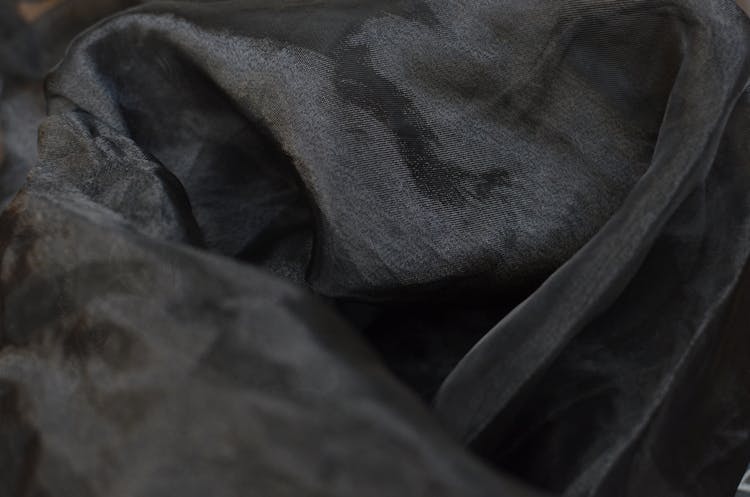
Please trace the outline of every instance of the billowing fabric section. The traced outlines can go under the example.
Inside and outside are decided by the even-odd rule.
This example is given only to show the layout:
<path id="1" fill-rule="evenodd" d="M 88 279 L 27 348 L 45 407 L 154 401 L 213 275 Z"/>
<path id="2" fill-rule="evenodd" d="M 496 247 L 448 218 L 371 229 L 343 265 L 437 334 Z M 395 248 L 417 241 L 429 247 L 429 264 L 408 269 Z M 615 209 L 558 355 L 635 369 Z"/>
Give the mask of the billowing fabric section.
<path id="1" fill-rule="evenodd" d="M 4 208 L 12 196 L 22 187 L 26 173 L 37 160 L 36 139 L 37 129 L 45 113 L 42 79 L 52 66 L 58 62 L 71 38 L 84 28 L 105 16 L 142 2 L 129 0 L 0 0 L 0 208 Z"/>
<path id="2" fill-rule="evenodd" d="M 31 173 L 0 219 L 0 496 L 412 496 L 731 497 L 750 458 L 750 103 L 750 20 L 732 0 L 386 0 L 150 2 L 108 17 L 77 36 L 44 84 L 48 115 L 38 127 L 38 148 L 28 142 L 41 118 L 38 79 L 72 31 L 137 2 L 7 2 L 9 40 L 30 51 L 32 32 L 42 33 L 37 61 L 25 66 L 11 43 L 0 48 L 0 71 L 15 82 L 0 104 L 6 154 L 0 197 L 11 198 L 31 164 Z"/>

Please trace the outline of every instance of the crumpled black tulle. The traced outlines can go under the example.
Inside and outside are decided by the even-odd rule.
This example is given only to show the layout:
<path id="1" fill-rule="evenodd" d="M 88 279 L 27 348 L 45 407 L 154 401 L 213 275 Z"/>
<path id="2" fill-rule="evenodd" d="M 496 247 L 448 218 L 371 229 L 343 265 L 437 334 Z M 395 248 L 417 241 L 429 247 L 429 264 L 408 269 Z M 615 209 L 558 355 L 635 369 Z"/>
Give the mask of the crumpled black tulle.
<path id="1" fill-rule="evenodd" d="M 417 1 L 383 0 L 160 2 L 91 1 L 0 3 L 3 151 L 0 191 L 3 206 L 21 188 L 0 217 L 0 496 L 485 496 L 698 497 L 731 496 L 750 456 L 750 91 L 750 21 L 732 0 Z M 78 36 L 44 84 L 48 117 L 43 118 L 40 80 L 73 33 L 116 11 Z"/>

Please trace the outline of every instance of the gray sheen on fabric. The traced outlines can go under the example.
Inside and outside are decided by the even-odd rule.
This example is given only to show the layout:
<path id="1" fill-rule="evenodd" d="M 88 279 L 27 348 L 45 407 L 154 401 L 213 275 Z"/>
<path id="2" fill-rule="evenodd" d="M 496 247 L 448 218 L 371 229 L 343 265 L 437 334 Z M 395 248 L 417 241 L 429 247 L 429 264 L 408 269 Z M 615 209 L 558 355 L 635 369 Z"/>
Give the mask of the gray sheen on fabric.
<path id="1" fill-rule="evenodd" d="M 0 127 L 0 496 L 259 496 L 716 497 L 732 496 L 750 458 L 750 313 L 750 20 L 733 0 L 383 0 L 158 2 L 63 0 L 0 3 Z"/>

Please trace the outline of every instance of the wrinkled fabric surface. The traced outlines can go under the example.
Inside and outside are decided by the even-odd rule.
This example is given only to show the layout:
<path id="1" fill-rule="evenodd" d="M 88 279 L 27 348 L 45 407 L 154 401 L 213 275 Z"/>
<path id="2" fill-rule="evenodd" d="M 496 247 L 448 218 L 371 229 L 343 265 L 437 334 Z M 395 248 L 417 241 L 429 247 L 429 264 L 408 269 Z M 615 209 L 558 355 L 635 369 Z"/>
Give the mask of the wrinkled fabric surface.
<path id="1" fill-rule="evenodd" d="M 705 497 L 733 495 L 750 456 L 750 90 L 750 20 L 732 0 L 378 0 L 166 2 L 7 0 L 0 2 L 0 74 L 2 78 L 0 200 L 0 496 L 478 496 Z"/>

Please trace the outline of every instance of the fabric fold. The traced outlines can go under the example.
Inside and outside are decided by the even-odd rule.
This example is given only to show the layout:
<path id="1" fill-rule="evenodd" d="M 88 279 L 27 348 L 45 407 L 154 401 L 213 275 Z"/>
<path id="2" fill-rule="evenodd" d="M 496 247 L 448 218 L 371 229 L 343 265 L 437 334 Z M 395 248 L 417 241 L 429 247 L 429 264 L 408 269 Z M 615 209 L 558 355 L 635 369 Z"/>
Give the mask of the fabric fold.
<path id="1" fill-rule="evenodd" d="M 733 2 L 724 0 L 426 1 L 302 1 L 231 0 L 215 2 L 152 2 L 116 13 L 78 35 L 45 83 L 49 115 L 39 127 L 38 156 L 24 187 L 0 217 L 0 418 L 0 495 L 260 495 L 264 496 L 355 495 L 666 497 L 731 495 L 750 457 L 750 378 L 746 304 L 750 279 L 750 21 Z M 132 4 L 111 2 L 80 18 L 94 19 Z M 34 23 L 64 11 L 36 5 Z M 0 71 L 10 73 L 15 59 L 0 49 Z M 6 129 L 19 114 L 0 114 Z"/>

